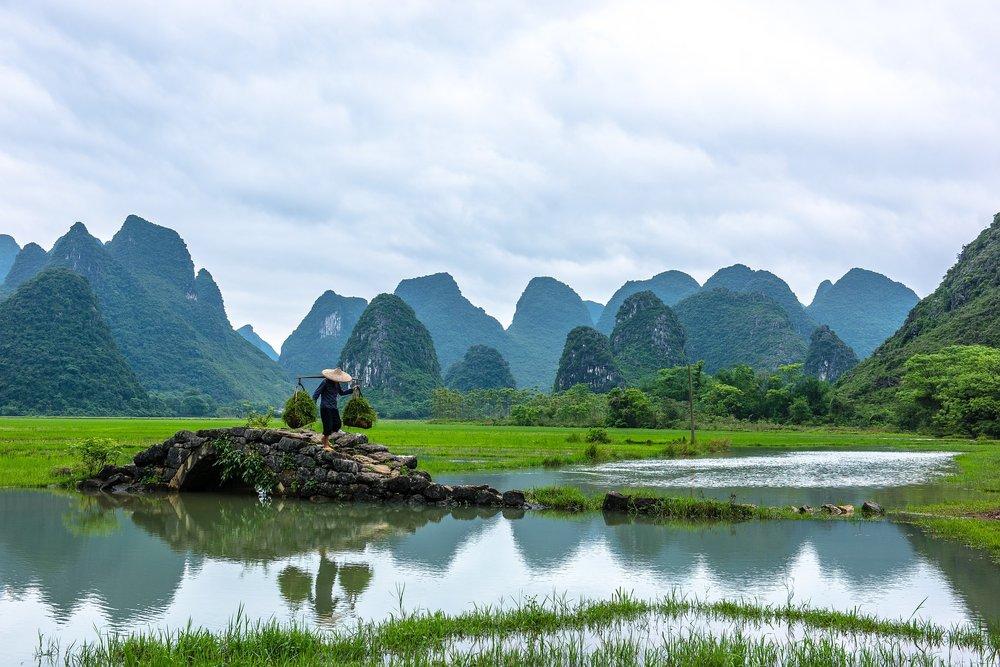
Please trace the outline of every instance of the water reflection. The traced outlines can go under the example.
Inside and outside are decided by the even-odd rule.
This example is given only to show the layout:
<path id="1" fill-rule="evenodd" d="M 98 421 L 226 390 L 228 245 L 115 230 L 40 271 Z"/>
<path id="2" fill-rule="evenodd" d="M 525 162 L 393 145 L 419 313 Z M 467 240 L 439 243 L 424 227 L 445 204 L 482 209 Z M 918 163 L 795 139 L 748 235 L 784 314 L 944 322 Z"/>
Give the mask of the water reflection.
<path id="1" fill-rule="evenodd" d="M 667 526 L 593 514 L 566 518 L 491 510 L 275 502 L 267 507 L 242 497 L 201 494 L 117 500 L 44 492 L 0 491 L 0 639 L 29 653 L 39 630 L 68 640 L 92 638 L 93 628 L 176 627 L 191 618 L 196 624 L 221 628 L 241 605 L 249 617 L 295 619 L 328 626 L 355 618 L 380 618 L 397 610 L 397 591 L 405 588 L 405 606 L 460 611 L 473 604 L 560 591 L 573 596 L 606 597 L 619 587 L 652 597 L 677 589 L 707 597 L 748 596 L 780 604 L 789 596 L 818 605 L 861 609 L 888 616 L 908 616 L 926 598 L 919 615 L 944 623 L 1000 618 L 1000 569 L 957 544 L 929 539 L 918 531 L 886 522 L 749 522 L 735 525 Z"/>
<path id="2" fill-rule="evenodd" d="M 873 499 L 890 508 L 910 503 L 930 503 L 967 497 L 968 491 L 942 486 L 933 482 L 952 470 L 954 453 L 940 452 L 820 451 L 776 451 L 771 449 L 741 448 L 727 455 L 688 459 L 660 459 L 632 460 L 551 470 L 530 470 L 439 475 L 437 481 L 450 484 L 489 484 L 497 488 L 533 488 L 552 485 L 571 485 L 593 493 L 626 488 L 645 488 L 673 494 L 727 500 L 734 494 L 742 501 L 766 505 L 821 505 L 828 502 L 860 504 L 865 500 Z"/>

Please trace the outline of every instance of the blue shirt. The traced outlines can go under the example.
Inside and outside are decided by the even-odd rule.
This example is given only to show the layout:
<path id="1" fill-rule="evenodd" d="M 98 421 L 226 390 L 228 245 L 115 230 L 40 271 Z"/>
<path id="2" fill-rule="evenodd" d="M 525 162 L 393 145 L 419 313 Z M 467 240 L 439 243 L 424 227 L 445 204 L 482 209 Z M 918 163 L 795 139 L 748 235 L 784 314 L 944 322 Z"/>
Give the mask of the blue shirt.
<path id="1" fill-rule="evenodd" d="M 320 384 L 313 394 L 313 400 L 321 399 L 320 407 L 327 409 L 338 409 L 338 396 L 346 396 L 352 393 L 351 389 L 343 389 L 341 383 L 324 379 Z"/>

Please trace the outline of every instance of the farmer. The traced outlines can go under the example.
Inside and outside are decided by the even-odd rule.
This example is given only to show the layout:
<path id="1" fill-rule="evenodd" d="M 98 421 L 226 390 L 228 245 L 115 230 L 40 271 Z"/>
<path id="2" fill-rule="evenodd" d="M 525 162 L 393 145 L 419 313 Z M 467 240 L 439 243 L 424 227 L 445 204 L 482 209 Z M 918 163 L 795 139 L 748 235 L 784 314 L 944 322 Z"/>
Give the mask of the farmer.
<path id="1" fill-rule="evenodd" d="M 332 450 L 329 441 L 330 435 L 341 430 L 342 422 L 338 407 L 338 397 L 351 394 L 351 388 L 343 389 L 343 384 L 352 382 L 352 377 L 340 368 L 322 370 L 323 380 L 313 394 L 313 400 L 320 399 L 320 412 L 323 428 L 322 446 L 327 450 Z"/>

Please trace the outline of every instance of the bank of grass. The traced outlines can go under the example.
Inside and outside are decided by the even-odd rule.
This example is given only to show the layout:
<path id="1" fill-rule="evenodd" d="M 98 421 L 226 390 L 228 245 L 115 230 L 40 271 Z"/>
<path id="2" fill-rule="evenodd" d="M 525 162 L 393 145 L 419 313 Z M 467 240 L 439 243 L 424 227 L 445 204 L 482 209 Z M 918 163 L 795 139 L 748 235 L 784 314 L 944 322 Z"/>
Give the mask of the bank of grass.
<path id="1" fill-rule="evenodd" d="M 402 613 L 381 623 L 361 623 L 352 628 L 326 632 L 273 622 L 251 623 L 238 616 L 225 631 L 214 633 L 193 627 L 150 634 L 103 634 L 97 641 L 68 649 L 65 655 L 55 643 L 40 642 L 39 659 L 73 665 L 154 665 L 461 664 L 622 665 L 645 664 L 786 664 L 803 665 L 854 664 L 942 664 L 953 649 L 964 651 L 963 659 L 984 664 L 996 658 L 1000 645 L 1000 636 L 973 626 L 946 628 L 916 620 L 888 620 L 853 612 L 842 612 L 799 606 L 770 606 L 741 601 L 700 601 L 675 594 L 651 602 L 620 591 L 609 600 L 572 602 L 555 596 L 539 601 L 531 598 L 510 608 L 486 606 L 453 616 L 438 612 Z"/>
<path id="2" fill-rule="evenodd" d="M 760 520 L 779 519 L 798 519 L 829 516 L 822 514 L 798 514 L 789 508 L 765 507 L 708 499 L 669 496 L 645 489 L 625 489 L 621 493 L 633 498 L 656 500 L 655 511 L 643 515 L 653 519 L 696 522 L 711 521 L 735 522 L 756 519 Z M 587 493 L 573 486 L 548 486 L 532 489 L 526 492 L 526 499 L 530 503 L 552 511 L 570 513 L 601 511 L 605 493 Z"/>
<path id="3" fill-rule="evenodd" d="M 585 439 L 588 429 L 502 426 L 381 420 L 367 435 L 402 452 L 417 454 L 422 468 L 432 473 L 524 468 L 592 462 Z M 240 425 L 240 420 L 4 417 L 0 419 L 0 487 L 44 486 L 60 481 L 50 473 L 53 468 L 71 466 L 74 462 L 69 445 L 91 437 L 108 438 L 123 446 L 127 457 L 183 429 L 193 430 Z M 970 441 L 868 431 L 804 429 L 794 430 L 700 431 L 694 453 L 688 450 L 691 446 L 680 443 L 688 434 L 681 430 L 607 429 L 611 442 L 598 444 L 597 453 L 608 460 L 683 456 L 713 451 L 711 443 L 725 442 L 733 449 L 756 447 L 788 449 L 861 448 L 972 451 L 990 446 Z M 991 452 L 1000 451 L 995 442 Z"/>

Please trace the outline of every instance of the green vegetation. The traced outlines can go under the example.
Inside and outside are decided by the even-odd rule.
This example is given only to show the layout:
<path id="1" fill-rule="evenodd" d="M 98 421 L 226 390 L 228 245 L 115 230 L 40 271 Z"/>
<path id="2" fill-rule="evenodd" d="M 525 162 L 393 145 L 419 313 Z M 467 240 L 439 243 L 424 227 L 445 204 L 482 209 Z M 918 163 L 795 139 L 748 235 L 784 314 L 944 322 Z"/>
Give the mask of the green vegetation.
<path id="1" fill-rule="evenodd" d="M 22 285 L 18 291 L 0 304 L 0 414 L 85 414 L 94 415 L 149 414 L 154 408 L 154 403 L 143 389 L 115 343 L 86 280 L 64 268 L 45 271 Z"/>
<path id="2" fill-rule="evenodd" d="M 287 426 L 293 429 L 302 428 L 317 421 L 318 415 L 315 401 L 309 393 L 302 389 L 298 389 L 293 394 L 286 402 L 282 414 L 282 419 Z"/>
<path id="3" fill-rule="evenodd" d="M 793 327 L 801 338 L 807 339 L 816 325 L 785 281 L 767 270 L 753 270 L 741 263 L 719 270 L 704 283 L 703 290 L 725 289 L 734 292 L 756 294 L 770 298 L 786 313 Z"/>
<path id="4" fill-rule="evenodd" d="M 669 270 L 646 280 L 629 281 L 616 291 L 603 310 L 595 328 L 607 335 L 611 334 L 614 328 L 618 311 L 626 299 L 636 293 L 643 291 L 650 291 L 664 303 L 669 306 L 673 306 L 700 289 L 699 283 L 688 274 L 679 271 Z"/>
<path id="5" fill-rule="evenodd" d="M 268 467 L 260 453 L 253 449 L 239 446 L 228 439 L 223 438 L 212 442 L 217 455 L 215 466 L 220 470 L 220 478 L 223 483 L 230 481 L 238 481 L 255 490 L 262 495 L 271 491 L 277 484 L 277 477 L 272 469 Z"/>
<path id="6" fill-rule="evenodd" d="M 835 283 L 825 281 L 806 311 L 817 323 L 829 325 L 854 351 L 862 359 L 867 357 L 902 325 L 911 309 L 920 299 L 909 287 L 892 280 L 881 274 L 858 268 L 853 268 Z"/>
<path id="7" fill-rule="evenodd" d="M 518 301 L 511 325 L 507 331 L 510 343 L 507 358 L 519 387 L 548 390 L 552 387 L 567 334 L 577 326 L 591 326 L 590 312 L 577 293 L 570 287 L 550 277 L 537 277 L 530 281 Z"/>
<path id="8" fill-rule="evenodd" d="M 26 281 L 31 279 L 43 269 L 48 257 L 46 251 L 35 243 L 27 243 L 16 256 L 3 281 L 0 285 L 0 300 L 11 294 Z"/>
<path id="9" fill-rule="evenodd" d="M 107 245 L 90 235 L 83 223 L 75 223 L 42 259 L 33 250 L 34 260 L 16 263 L 3 290 L 7 291 L 46 268 L 66 268 L 86 278 L 114 340 L 142 386 L 164 401 L 155 412 L 171 414 L 183 411 L 190 406 L 235 408 L 242 400 L 264 405 L 276 403 L 287 390 L 287 380 L 281 369 L 237 334 L 227 319 L 219 288 L 205 269 L 195 275 L 191 259 L 183 240 L 173 231 L 130 215 L 121 229 Z M 186 400 L 192 395 L 205 397 L 199 401 Z"/>
<path id="10" fill-rule="evenodd" d="M 359 388 L 355 387 L 351 397 L 344 408 L 343 417 L 343 422 L 346 426 L 365 429 L 370 429 L 378 422 L 378 414 L 368 401 L 362 395 Z"/>
<path id="11" fill-rule="evenodd" d="M 615 327 L 610 337 L 611 351 L 624 379 L 629 382 L 634 383 L 649 375 L 656 373 L 659 369 L 677 366 L 685 362 L 685 336 L 683 328 L 671 309 L 667 306 L 651 291 L 642 291 L 634 294 L 626 299 L 617 313 Z"/>
<path id="12" fill-rule="evenodd" d="M 621 491 L 637 504 L 643 506 L 643 516 L 656 520 L 665 520 L 694 522 L 707 521 L 738 522 L 750 520 L 793 519 L 820 517 L 824 519 L 827 515 L 800 515 L 787 508 L 760 507 L 733 502 L 687 497 L 673 497 L 646 490 L 637 489 Z M 575 513 L 602 510 L 605 493 L 586 493 L 575 487 L 559 486 L 533 488 L 526 493 L 527 502 L 539 505 L 546 509 Z"/>
<path id="13" fill-rule="evenodd" d="M 854 351 L 849 347 L 826 325 L 821 325 L 814 330 L 811 336 L 809 345 L 803 368 L 805 373 L 824 381 L 834 382 L 858 364 L 858 358 Z"/>
<path id="14" fill-rule="evenodd" d="M 973 663 L 994 660 L 1000 647 L 1000 637 L 972 625 L 946 628 L 915 620 L 887 620 L 855 612 L 841 612 L 795 605 L 775 606 L 739 601 L 706 601 L 674 595 L 647 601 L 620 591 L 607 600 L 573 602 L 561 596 L 522 600 L 509 607 L 485 605 L 457 615 L 429 611 L 401 612 L 387 621 L 362 623 L 347 629 L 322 632 L 298 625 L 281 625 L 274 621 L 252 623 L 238 616 L 219 634 L 192 627 L 153 634 L 103 634 L 94 642 L 68 648 L 64 655 L 57 643 L 41 641 L 42 652 L 54 660 L 82 666 L 114 664 L 139 665 L 403 664 L 614 665 L 663 664 L 776 664 L 805 666 L 839 664 L 941 664 L 935 654 L 947 656 L 949 649 L 967 650 Z M 593 643 L 584 641 L 584 634 L 595 637 Z"/>
<path id="15" fill-rule="evenodd" d="M 774 370 L 783 365 L 802 361 L 806 354 L 806 344 L 781 306 L 770 297 L 753 292 L 741 293 L 720 289 L 701 291 L 681 302 L 673 309 L 685 330 L 688 356 L 693 360 L 702 360 L 709 373 L 740 364 L 745 364 L 759 370 Z"/>
<path id="16" fill-rule="evenodd" d="M 453 277 L 447 273 L 438 273 L 432 275 L 400 281 L 394 293 L 413 308 L 418 318 L 430 332 L 442 368 L 447 369 L 460 360 L 472 345 L 485 345 L 501 351 L 508 349 L 507 335 L 502 326 L 498 321 L 464 297 Z"/>
<path id="17" fill-rule="evenodd" d="M 304 319 L 283 343 L 279 362 L 292 376 L 316 376 L 324 369 L 337 365 L 343 348 L 359 318 L 368 304 L 364 298 L 341 296 L 332 291 L 326 291 L 317 299 Z"/>
<path id="18" fill-rule="evenodd" d="M 71 475 L 81 478 L 91 477 L 99 472 L 108 465 L 118 464 L 122 457 L 122 447 L 109 438 L 99 438 L 91 437 L 71 446 L 70 449 L 80 462 L 72 468 L 68 469 Z"/>
<path id="19" fill-rule="evenodd" d="M 900 424 L 910 429 L 925 429 L 939 434 L 958 433 L 974 437 L 979 436 L 1000 437 L 1000 349 L 978 345 L 974 346 L 949 346 L 935 353 L 914 355 L 906 363 L 902 384 L 898 394 Z"/>
<path id="20" fill-rule="evenodd" d="M 604 393 L 621 384 L 622 379 L 612 355 L 609 340 L 602 334 L 588 325 L 572 329 L 567 336 L 562 355 L 560 359 L 554 385 L 554 391 L 564 391 L 578 385 L 583 385 L 597 393 Z"/>
<path id="21" fill-rule="evenodd" d="M 362 314 L 342 351 L 340 366 L 364 385 L 370 400 L 380 414 L 390 418 L 420 418 L 430 415 L 432 391 L 442 385 L 439 364 L 431 337 L 425 326 L 418 320 L 413 309 L 396 295 L 381 294 L 374 298 Z"/>
<path id="22" fill-rule="evenodd" d="M 991 225 L 961 252 L 955 265 L 950 269 L 937 289 L 913 308 L 902 327 L 840 382 L 838 392 L 844 400 L 856 404 L 860 423 L 891 423 L 895 416 L 893 409 L 907 360 L 916 355 L 933 353 L 953 345 L 986 345 L 1000 348 L 1000 320 L 996 315 L 1000 310 L 1000 213 Z"/>
<path id="23" fill-rule="evenodd" d="M 516 384 L 507 362 L 497 349 L 483 345 L 473 345 L 465 353 L 464 357 L 450 367 L 445 377 L 445 384 L 451 389 L 463 392 L 486 389 L 495 389 L 514 388 Z"/>
<path id="24" fill-rule="evenodd" d="M 644 392 L 636 388 L 631 387 L 624 389 L 616 388 L 609 392 L 607 399 L 608 411 L 606 421 L 609 426 L 615 428 L 655 428 L 660 420 L 659 416 L 649 396 Z"/>

